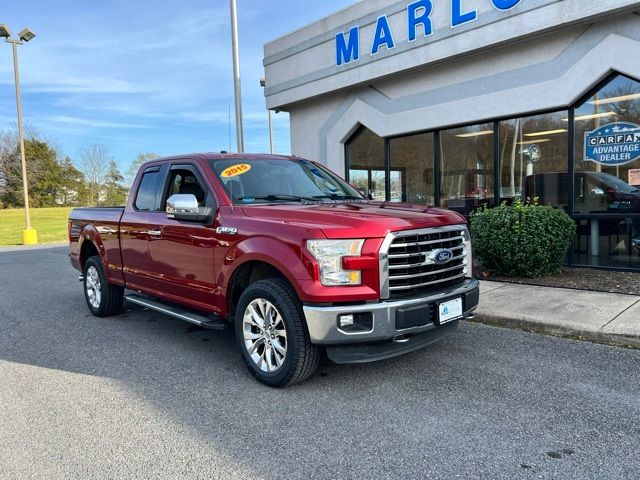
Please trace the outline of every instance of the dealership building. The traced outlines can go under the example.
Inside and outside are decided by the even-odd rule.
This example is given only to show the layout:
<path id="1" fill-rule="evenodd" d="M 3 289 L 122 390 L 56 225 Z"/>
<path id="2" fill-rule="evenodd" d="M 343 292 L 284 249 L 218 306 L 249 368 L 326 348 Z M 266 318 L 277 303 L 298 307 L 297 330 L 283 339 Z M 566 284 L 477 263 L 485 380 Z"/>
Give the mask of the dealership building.
<path id="1" fill-rule="evenodd" d="M 266 95 L 268 109 L 290 112 L 292 154 L 323 162 L 373 199 L 443 206 L 468 215 L 478 207 L 534 197 L 568 212 L 578 222 L 578 235 L 569 257 L 570 264 L 625 269 L 640 269 L 640 2 L 625 0 L 421 0 L 417 1 L 365 0 L 265 45 Z"/>

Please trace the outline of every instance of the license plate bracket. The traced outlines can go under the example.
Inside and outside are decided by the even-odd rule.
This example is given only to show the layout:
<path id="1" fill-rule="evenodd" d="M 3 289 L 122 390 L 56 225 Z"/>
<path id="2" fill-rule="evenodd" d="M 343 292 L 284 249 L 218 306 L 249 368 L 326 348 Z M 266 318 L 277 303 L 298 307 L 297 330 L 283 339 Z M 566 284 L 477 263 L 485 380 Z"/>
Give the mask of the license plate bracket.
<path id="1" fill-rule="evenodd" d="M 437 304 L 437 325 L 442 325 L 459 319 L 463 317 L 463 301 L 461 296 L 456 298 L 450 299 L 444 301 Z"/>

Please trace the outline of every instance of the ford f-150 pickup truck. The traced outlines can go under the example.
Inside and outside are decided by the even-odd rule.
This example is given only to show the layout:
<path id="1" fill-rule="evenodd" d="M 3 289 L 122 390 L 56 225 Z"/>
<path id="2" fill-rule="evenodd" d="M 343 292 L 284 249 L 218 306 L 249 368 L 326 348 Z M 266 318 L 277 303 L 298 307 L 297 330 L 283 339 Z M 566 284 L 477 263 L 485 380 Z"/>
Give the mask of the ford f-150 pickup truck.
<path id="1" fill-rule="evenodd" d="M 79 208 L 72 211 L 69 221 L 70 261 L 80 271 L 87 305 L 94 315 L 101 317 L 119 314 L 125 300 L 209 329 L 233 326 L 240 351 L 249 370 L 259 381 L 276 388 L 305 380 L 315 372 L 323 352 L 336 364 L 376 361 L 409 352 L 439 340 L 455 330 L 460 319 L 470 315 L 479 302 L 478 282 L 472 278 L 472 248 L 464 217 L 454 212 L 425 206 L 371 201 L 321 164 L 295 157 L 234 154 L 196 154 L 160 159 L 141 166 L 125 208 Z"/>

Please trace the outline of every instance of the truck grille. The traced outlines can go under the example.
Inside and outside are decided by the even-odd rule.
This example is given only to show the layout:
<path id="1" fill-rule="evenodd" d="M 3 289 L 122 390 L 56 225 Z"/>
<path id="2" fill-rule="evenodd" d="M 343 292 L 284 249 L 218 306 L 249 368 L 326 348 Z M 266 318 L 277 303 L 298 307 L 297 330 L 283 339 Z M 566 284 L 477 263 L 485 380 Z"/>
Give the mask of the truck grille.
<path id="1" fill-rule="evenodd" d="M 468 234 L 464 226 L 457 226 L 427 230 L 401 232 L 390 244 L 388 254 L 388 265 L 389 295 L 393 297 L 411 295 L 425 291 L 444 287 L 461 281 L 467 275 L 468 254 L 466 241 Z M 454 256 L 450 261 L 444 264 L 438 264 L 429 258 L 435 252 L 442 249 L 450 249 Z"/>

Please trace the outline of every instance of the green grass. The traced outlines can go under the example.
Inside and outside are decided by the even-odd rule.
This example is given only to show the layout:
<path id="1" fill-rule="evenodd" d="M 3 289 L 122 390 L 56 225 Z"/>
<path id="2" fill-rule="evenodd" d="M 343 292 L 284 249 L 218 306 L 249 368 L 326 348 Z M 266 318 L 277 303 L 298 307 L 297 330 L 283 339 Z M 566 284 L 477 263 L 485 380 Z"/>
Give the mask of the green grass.
<path id="1" fill-rule="evenodd" d="M 36 228 L 39 243 L 48 243 L 63 242 L 67 240 L 67 221 L 71 208 L 46 208 L 30 209 L 32 228 Z M 25 226 L 25 218 L 24 209 L 4 209 L 0 211 L 0 246 L 14 245 L 18 245 L 22 244 L 22 231 Z"/>

